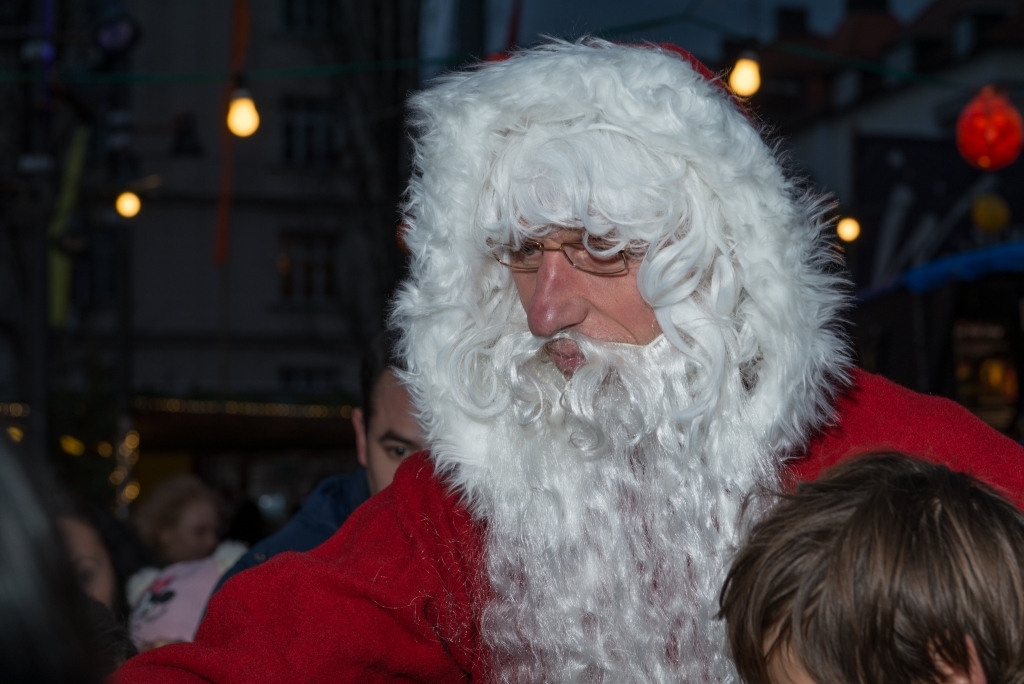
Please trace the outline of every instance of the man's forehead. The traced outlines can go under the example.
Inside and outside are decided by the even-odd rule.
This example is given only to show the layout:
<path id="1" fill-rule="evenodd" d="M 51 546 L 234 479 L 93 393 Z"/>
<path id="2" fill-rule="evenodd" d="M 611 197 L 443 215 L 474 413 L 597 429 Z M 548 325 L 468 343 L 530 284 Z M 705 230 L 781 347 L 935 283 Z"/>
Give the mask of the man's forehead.
<path id="1" fill-rule="evenodd" d="M 586 234 L 586 230 L 581 227 L 570 227 L 555 225 L 541 226 L 538 231 L 529 231 L 528 234 L 540 239 L 559 241 L 564 241 L 572 239 L 579 240 Z"/>

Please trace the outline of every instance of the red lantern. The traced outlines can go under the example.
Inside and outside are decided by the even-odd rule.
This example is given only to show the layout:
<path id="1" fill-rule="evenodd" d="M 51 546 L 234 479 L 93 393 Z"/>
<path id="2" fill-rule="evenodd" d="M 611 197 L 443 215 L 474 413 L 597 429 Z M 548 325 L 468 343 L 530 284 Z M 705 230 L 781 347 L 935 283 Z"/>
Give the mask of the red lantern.
<path id="1" fill-rule="evenodd" d="M 988 171 L 995 171 L 1012 163 L 1022 150 L 1022 131 L 1024 127 L 1020 113 L 1008 99 L 991 86 L 985 86 L 977 96 L 964 108 L 957 121 L 956 134 L 957 145 L 961 154 L 970 164 Z"/>

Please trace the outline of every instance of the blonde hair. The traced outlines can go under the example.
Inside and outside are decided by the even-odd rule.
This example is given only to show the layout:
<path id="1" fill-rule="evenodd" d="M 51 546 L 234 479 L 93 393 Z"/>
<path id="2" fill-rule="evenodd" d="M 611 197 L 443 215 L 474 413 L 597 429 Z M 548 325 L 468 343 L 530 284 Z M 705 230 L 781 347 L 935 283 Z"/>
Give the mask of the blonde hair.
<path id="1" fill-rule="evenodd" d="M 134 517 L 135 526 L 143 543 L 160 555 L 165 553 L 159 538 L 161 531 L 175 527 L 178 523 L 182 513 L 188 504 L 196 500 L 208 500 L 220 511 L 220 502 L 215 492 L 195 475 L 180 475 L 165 480 L 155 487 L 150 495 L 143 501 Z"/>

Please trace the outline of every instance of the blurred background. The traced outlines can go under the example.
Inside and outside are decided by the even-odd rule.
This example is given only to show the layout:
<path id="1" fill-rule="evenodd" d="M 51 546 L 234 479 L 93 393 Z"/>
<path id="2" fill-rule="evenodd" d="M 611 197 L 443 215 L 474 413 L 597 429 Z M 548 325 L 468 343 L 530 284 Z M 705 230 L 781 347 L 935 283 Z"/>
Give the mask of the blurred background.
<path id="1" fill-rule="evenodd" d="M 619 41 L 671 42 L 690 50 L 731 83 L 780 146 L 790 166 L 837 201 L 835 247 L 845 260 L 855 294 L 850 332 L 860 365 L 917 390 L 951 397 L 1015 440 L 1024 435 L 1017 379 L 1024 357 L 1024 166 L 1019 159 L 1024 78 L 1024 7 L 1014 0 L 395 0 L 0 0 L 0 425 L 32 467 L 50 470 L 77 493 L 126 516 L 156 484 L 174 475 L 193 472 L 219 492 L 236 523 L 233 536 L 251 542 L 282 524 L 321 478 L 356 468 L 351 413 L 358 404 L 361 350 L 383 325 L 387 300 L 405 271 L 397 207 L 409 168 L 404 104 L 410 93 L 444 71 L 552 36 L 596 35 Z"/>

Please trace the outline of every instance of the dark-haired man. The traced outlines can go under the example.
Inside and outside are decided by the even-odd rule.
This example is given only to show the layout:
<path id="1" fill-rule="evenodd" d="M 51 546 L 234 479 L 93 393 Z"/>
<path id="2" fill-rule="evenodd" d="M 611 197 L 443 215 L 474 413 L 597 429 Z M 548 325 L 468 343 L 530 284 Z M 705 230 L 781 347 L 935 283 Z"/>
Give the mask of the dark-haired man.
<path id="1" fill-rule="evenodd" d="M 395 473 L 405 457 L 423 449 L 423 437 L 415 418 L 408 393 L 392 372 L 401 366 L 394 353 L 394 335 L 386 332 L 376 336 L 363 357 L 360 372 L 361 408 L 354 409 L 351 417 L 356 440 L 356 451 L 360 468 L 351 473 L 334 476 L 323 480 L 308 497 L 299 511 L 281 530 L 256 544 L 221 578 L 217 590 L 229 579 L 241 571 L 254 567 L 285 551 L 308 551 L 318 546 L 332 536 L 359 505 L 391 484 Z"/>

